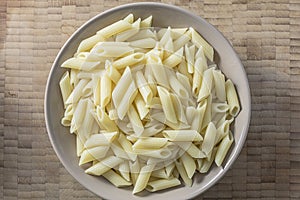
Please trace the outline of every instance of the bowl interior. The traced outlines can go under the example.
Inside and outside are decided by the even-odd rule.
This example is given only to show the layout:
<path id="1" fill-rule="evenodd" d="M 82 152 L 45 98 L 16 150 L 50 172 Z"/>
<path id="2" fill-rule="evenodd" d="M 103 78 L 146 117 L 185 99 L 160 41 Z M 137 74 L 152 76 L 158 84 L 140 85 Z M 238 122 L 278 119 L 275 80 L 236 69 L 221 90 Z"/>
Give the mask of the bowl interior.
<path id="1" fill-rule="evenodd" d="M 188 11 L 170 5 L 154 3 L 138 3 L 121 6 L 107 11 L 91 19 L 73 34 L 60 51 L 52 67 L 47 84 L 45 98 L 45 114 L 48 133 L 53 146 L 60 160 L 68 171 L 74 177 L 84 186 L 96 194 L 106 199 L 151 199 L 155 198 L 164 199 L 189 199 L 201 193 L 213 185 L 228 169 L 237 157 L 241 150 L 247 135 L 250 117 L 250 92 L 247 77 L 244 69 L 238 57 L 226 39 L 211 25 L 201 18 L 192 14 Z M 200 33 L 215 49 L 217 64 L 226 76 L 232 80 L 236 87 L 239 96 L 241 107 L 241 111 L 236 119 L 234 127 L 234 143 L 226 159 L 222 168 L 212 167 L 208 174 L 202 175 L 197 175 L 194 179 L 194 183 L 192 187 L 186 187 L 182 186 L 168 190 L 151 194 L 146 192 L 135 196 L 131 194 L 131 189 L 120 189 L 115 187 L 101 177 L 96 177 L 85 174 L 83 169 L 78 164 L 78 159 L 76 155 L 75 142 L 75 137 L 69 134 L 69 130 L 60 124 L 60 120 L 64 113 L 59 86 L 59 81 L 64 71 L 60 66 L 65 60 L 73 56 L 80 42 L 84 39 L 94 34 L 100 29 L 128 15 L 129 13 L 133 13 L 135 17 L 144 18 L 153 15 L 153 26 L 158 27 L 192 27 Z"/>

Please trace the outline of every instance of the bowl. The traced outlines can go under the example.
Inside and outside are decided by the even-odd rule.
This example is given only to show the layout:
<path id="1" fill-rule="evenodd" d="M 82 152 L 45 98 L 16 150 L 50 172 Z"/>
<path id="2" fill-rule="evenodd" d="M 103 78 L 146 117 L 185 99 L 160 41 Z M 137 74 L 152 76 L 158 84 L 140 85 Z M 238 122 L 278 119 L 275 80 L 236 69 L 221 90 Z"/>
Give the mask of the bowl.
<path id="1" fill-rule="evenodd" d="M 57 155 L 64 166 L 75 179 L 88 189 L 94 193 L 105 199 L 122 200 L 129 199 L 136 200 L 141 199 L 145 200 L 152 199 L 189 199 L 197 196 L 215 184 L 229 169 L 237 158 L 243 146 L 246 139 L 250 120 L 251 107 L 249 86 L 246 74 L 243 65 L 231 45 L 217 29 L 200 17 L 191 13 L 190 11 L 170 5 L 159 3 L 134 3 L 120 6 L 106 11 L 92 18 L 79 28 L 67 41 L 61 49 L 54 62 L 48 78 L 45 94 L 45 118 L 48 134 L 53 147 Z M 189 187 L 185 186 L 173 188 L 159 192 L 151 193 L 144 193 L 141 195 L 132 195 L 131 189 L 123 189 L 117 188 L 107 181 L 102 177 L 96 177 L 84 173 L 84 169 L 78 165 L 79 158 L 76 156 L 75 137 L 69 134 L 69 129 L 61 125 L 60 120 L 64 112 L 59 85 L 59 81 L 65 70 L 59 66 L 67 59 L 73 56 L 80 42 L 84 39 L 95 34 L 99 29 L 108 25 L 128 15 L 129 13 L 133 13 L 135 17 L 140 17 L 144 18 L 153 15 L 153 26 L 158 27 L 192 27 L 200 33 L 214 48 L 216 56 L 215 61 L 226 76 L 232 80 L 236 87 L 241 106 L 241 111 L 236 119 L 233 132 L 234 136 L 234 143 L 226 159 L 223 163 L 223 167 L 212 167 L 208 173 L 194 176 L 193 186 Z"/>

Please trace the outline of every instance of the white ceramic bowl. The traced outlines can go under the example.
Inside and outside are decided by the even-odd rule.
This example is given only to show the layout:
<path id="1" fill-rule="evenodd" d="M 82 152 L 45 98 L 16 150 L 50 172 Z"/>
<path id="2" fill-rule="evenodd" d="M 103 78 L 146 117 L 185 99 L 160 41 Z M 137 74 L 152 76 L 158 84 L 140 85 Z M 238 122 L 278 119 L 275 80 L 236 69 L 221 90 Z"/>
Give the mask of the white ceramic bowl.
<path id="1" fill-rule="evenodd" d="M 170 199 L 175 200 L 192 198 L 202 193 L 218 181 L 228 170 L 238 156 L 245 142 L 249 125 L 251 109 L 249 85 L 245 71 L 240 60 L 230 44 L 219 31 L 203 19 L 193 14 L 189 11 L 170 5 L 158 3 L 135 3 L 121 6 L 111 9 L 100 14 L 89 20 L 74 33 L 64 45 L 58 54 L 53 64 L 47 83 L 45 95 L 45 117 L 47 129 L 52 145 L 57 155 L 64 166 L 75 179 L 88 189 L 98 195 L 105 199 L 120 200 L 130 199 L 133 200 L 141 199 L 145 200 L 156 199 Z M 103 178 L 85 174 L 83 169 L 78 164 L 78 157 L 76 156 L 75 141 L 75 137 L 69 134 L 69 130 L 60 124 L 60 120 L 64 112 L 59 86 L 59 81 L 64 71 L 60 66 L 67 58 L 72 57 L 81 41 L 86 38 L 95 34 L 97 30 L 110 24 L 128 15 L 129 13 L 133 13 L 135 17 L 140 17 L 144 18 L 153 15 L 153 26 L 158 27 L 192 27 L 198 31 L 214 48 L 216 53 L 215 60 L 220 68 L 226 76 L 232 80 L 236 87 L 239 96 L 241 107 L 241 111 L 235 121 L 234 131 L 234 143 L 223 165 L 223 169 L 215 166 L 206 174 L 197 174 L 194 178 L 193 187 L 178 187 L 155 193 L 144 193 L 136 195 L 132 195 L 132 189 L 120 189 L 115 187 Z"/>

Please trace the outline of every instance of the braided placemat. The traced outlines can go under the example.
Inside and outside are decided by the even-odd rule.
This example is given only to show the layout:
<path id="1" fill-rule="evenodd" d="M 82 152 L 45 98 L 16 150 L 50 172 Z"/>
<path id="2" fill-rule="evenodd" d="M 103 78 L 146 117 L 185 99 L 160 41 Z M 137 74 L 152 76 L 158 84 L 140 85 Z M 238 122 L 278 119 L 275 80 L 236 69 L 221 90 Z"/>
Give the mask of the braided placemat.
<path id="1" fill-rule="evenodd" d="M 234 0 L 172 0 L 160 2 L 173 4 L 187 9 L 196 14 L 201 16 L 214 25 L 228 38 L 239 55 L 246 69 L 251 88 L 252 100 L 252 118 L 247 141 L 238 159 L 232 168 L 220 182 L 196 199 L 244 199 L 248 198 L 263 199 L 300 199 L 300 13 L 300 2 L 296 0 L 274 0 L 270 1 Z M 0 0 L 0 7 L 0 191 L 0 199 L 100 199 L 80 185 L 64 168 L 56 156 L 48 138 L 45 126 L 43 110 L 44 90 L 49 71 L 56 55 L 69 36 L 88 19 L 109 8 L 119 5 L 132 2 L 127 0 L 115 0 L 111 1 L 95 0 Z"/>

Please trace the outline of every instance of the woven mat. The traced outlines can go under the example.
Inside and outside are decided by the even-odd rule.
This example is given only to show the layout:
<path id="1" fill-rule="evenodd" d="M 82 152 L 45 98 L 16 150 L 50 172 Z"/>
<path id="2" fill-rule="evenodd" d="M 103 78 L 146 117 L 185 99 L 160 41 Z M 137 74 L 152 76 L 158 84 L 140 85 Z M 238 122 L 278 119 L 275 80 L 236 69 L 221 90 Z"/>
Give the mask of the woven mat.
<path id="1" fill-rule="evenodd" d="M 252 119 L 247 141 L 240 156 L 232 168 L 220 182 L 196 199 L 244 199 L 249 198 L 278 199 L 300 199 L 300 13 L 300 2 L 296 0 L 274 0 L 270 1 L 240 0 L 172 0 L 163 2 L 177 5 L 187 9 L 203 17 L 218 28 L 232 43 L 240 57 L 246 69 L 250 83 L 252 98 Z M 68 37 L 82 24 L 88 19 L 109 8 L 131 2 L 127 0 L 115 0 L 111 1 L 95 0 L 21 0 L 0 0 L 0 162 L 0 199 L 100 199 L 73 179 L 59 161 L 49 141 L 44 122 L 43 108 L 44 90 L 49 70 L 56 55 Z"/>

